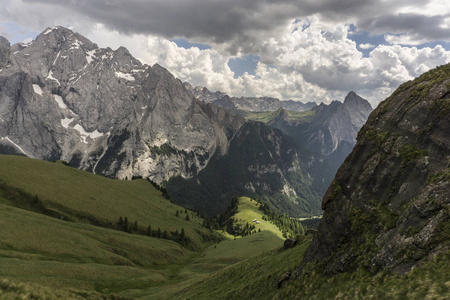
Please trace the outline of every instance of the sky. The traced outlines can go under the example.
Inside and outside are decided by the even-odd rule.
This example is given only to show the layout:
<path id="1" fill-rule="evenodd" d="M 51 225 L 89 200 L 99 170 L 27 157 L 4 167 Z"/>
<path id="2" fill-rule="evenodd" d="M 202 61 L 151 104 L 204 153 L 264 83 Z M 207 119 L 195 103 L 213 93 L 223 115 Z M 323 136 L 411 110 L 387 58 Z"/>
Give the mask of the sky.
<path id="1" fill-rule="evenodd" d="M 189 82 L 194 86 L 204 86 L 213 92 L 218 90 L 233 96 L 268 96 L 286 100 L 310 101 L 330 103 L 333 99 L 342 101 L 349 91 L 354 91 L 371 102 L 373 107 L 387 97 L 402 83 L 412 79 L 430 69 L 450 62 L 450 0 L 126 0 L 2 0 L 0 11 L 0 33 L 12 43 L 27 41 L 34 38 L 50 26 L 65 26 L 83 35 L 100 46 L 116 49 L 124 45 L 133 55 L 149 65 L 160 64 L 181 80 Z"/>

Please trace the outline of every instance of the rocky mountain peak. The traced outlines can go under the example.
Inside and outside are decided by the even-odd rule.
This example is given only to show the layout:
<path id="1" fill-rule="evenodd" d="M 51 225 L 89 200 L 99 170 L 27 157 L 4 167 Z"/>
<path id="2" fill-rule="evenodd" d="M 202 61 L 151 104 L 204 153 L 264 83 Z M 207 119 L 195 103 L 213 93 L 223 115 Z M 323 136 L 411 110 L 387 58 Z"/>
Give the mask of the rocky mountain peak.
<path id="1" fill-rule="evenodd" d="M 11 65 L 0 72 L 0 94 L 2 101 L 0 108 L 0 143 L 28 156 L 49 160 L 62 159 L 77 167 L 112 177 L 127 178 L 134 176 L 149 177 L 158 182 L 174 175 L 191 176 L 206 166 L 209 158 L 217 151 L 221 152 L 228 147 L 229 139 L 244 122 L 242 118 L 220 111 L 221 117 L 214 116 L 215 110 L 209 109 L 196 100 L 180 81 L 174 78 L 172 74 L 159 65 L 146 66 L 132 56 L 126 48 L 121 47 L 114 51 L 109 48 L 101 48 L 84 37 L 66 28 L 57 26 L 45 29 L 34 41 L 27 44 L 15 44 L 11 49 Z M 7 43 L 3 42 L 1 48 L 7 57 Z"/>
<path id="2" fill-rule="evenodd" d="M 349 107 L 354 107 L 359 106 L 366 110 L 372 110 L 372 108 L 369 102 L 358 95 L 354 92 L 352 91 L 348 93 L 348 94 L 345 98 L 343 103 Z"/>

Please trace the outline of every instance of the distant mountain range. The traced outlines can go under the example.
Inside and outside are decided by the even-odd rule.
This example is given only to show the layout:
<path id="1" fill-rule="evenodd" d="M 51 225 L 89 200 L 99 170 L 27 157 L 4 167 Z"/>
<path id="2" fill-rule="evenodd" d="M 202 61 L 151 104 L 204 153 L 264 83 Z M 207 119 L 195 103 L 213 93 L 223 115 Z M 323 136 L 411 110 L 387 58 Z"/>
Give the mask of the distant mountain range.
<path id="1" fill-rule="evenodd" d="M 319 153 L 328 159 L 335 172 L 353 148 L 356 142 L 356 137 L 359 130 L 364 124 L 373 109 L 367 100 L 363 99 L 354 92 L 350 92 L 345 98 L 343 102 L 334 101 L 328 105 L 322 103 L 311 110 L 303 114 L 294 114 L 280 108 L 266 123 L 273 128 L 277 128 L 289 135 L 298 143 L 303 145 L 312 152 Z"/>
<path id="2" fill-rule="evenodd" d="M 122 179 L 141 177 L 166 185 L 172 201 L 211 215 L 223 211 L 234 196 L 246 195 L 263 199 L 278 211 L 301 216 L 321 213 L 320 201 L 334 174 L 336 167 L 351 150 L 357 132 L 371 106 L 352 92 L 343 103 L 334 102 L 329 105 L 288 101 L 266 98 L 238 98 L 237 104 L 225 100 L 229 97 L 219 92 L 213 94 L 202 88 L 202 99 L 197 99 L 199 88 L 193 89 L 179 80 L 159 65 L 148 66 L 141 63 L 122 47 L 114 51 L 109 48 L 103 49 L 82 36 L 63 27 L 48 28 L 30 43 L 10 45 L 5 38 L 0 38 L 0 153 L 19 154 L 50 161 L 63 160 L 72 166 L 106 176 Z M 273 116 L 264 123 L 244 120 L 245 110 L 270 110 Z M 299 121 L 286 109 L 303 111 L 307 117 Z M 234 108 L 229 110 L 222 102 L 233 103 Z"/>
<path id="3" fill-rule="evenodd" d="M 303 111 L 311 109 L 317 105 L 315 102 L 310 102 L 304 103 L 299 101 L 287 100 L 283 101 L 275 98 L 267 97 L 231 97 L 224 93 L 219 91 L 213 92 L 209 91 L 206 87 L 202 87 L 198 86 L 194 88 L 188 83 L 185 83 L 185 87 L 193 93 L 198 100 L 207 103 L 212 103 L 230 110 L 246 110 L 256 112 L 271 111 L 275 111 L 280 108 L 293 111 Z"/>

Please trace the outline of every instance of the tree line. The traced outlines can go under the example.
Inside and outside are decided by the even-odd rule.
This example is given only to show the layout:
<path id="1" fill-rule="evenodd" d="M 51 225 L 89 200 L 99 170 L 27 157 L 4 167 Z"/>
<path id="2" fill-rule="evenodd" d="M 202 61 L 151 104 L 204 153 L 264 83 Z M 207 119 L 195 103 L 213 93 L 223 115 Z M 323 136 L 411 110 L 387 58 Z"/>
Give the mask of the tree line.
<path id="1" fill-rule="evenodd" d="M 151 236 L 149 237 L 153 237 L 171 240 L 176 242 L 183 246 L 187 246 L 191 243 L 191 239 L 186 235 L 184 227 L 179 232 L 177 228 L 175 231 L 162 230 L 159 226 L 157 229 L 153 229 L 150 224 L 146 227 L 140 227 L 137 220 L 131 223 L 129 221 L 127 217 L 120 216 L 117 225 L 117 229 L 130 233 Z"/>

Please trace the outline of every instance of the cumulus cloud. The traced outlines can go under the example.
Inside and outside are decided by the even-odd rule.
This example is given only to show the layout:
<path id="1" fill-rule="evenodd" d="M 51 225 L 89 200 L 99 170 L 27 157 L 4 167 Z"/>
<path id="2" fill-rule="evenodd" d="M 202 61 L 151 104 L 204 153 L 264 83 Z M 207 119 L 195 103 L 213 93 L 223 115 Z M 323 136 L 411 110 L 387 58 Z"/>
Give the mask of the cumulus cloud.
<path id="1" fill-rule="evenodd" d="M 370 49 L 375 48 L 375 45 L 368 43 L 362 43 L 364 44 L 360 44 L 358 47 L 364 50 L 366 50 Z"/>
<path id="2" fill-rule="evenodd" d="M 213 49 L 203 50 L 194 47 L 189 49 L 180 48 L 174 43 L 162 38 L 148 38 L 142 54 L 153 53 L 145 58 L 151 63 L 158 63 L 166 67 L 182 80 L 190 82 L 194 85 L 203 85 L 214 91 L 219 90 L 237 96 L 269 96 L 285 99 L 325 102 L 343 98 L 348 91 L 354 90 L 370 100 L 374 106 L 391 93 L 400 84 L 415 77 L 436 66 L 450 62 L 450 53 L 441 46 L 430 48 L 403 47 L 398 45 L 380 45 L 371 51 L 369 57 L 364 57 L 357 47 L 356 43 L 348 38 L 348 25 L 332 26 L 316 19 L 295 22 L 284 30 L 277 39 L 270 39 L 263 45 L 265 50 L 260 53 L 262 59 L 257 65 L 254 75 L 245 74 L 237 78 L 233 78 L 233 74 L 227 65 L 228 57 Z"/>
<path id="3" fill-rule="evenodd" d="M 134 56 L 151 65 L 157 63 L 165 67 L 181 80 L 237 96 L 269 96 L 285 99 L 324 102 L 343 98 L 348 91 L 353 90 L 370 100 L 374 106 L 392 92 L 400 84 L 417 76 L 433 67 L 450 62 L 449 51 L 440 46 L 420 49 L 398 45 L 416 45 L 431 41 L 449 41 L 450 9 L 446 0 L 398 0 L 394 1 L 328 0 L 321 1 L 313 0 L 240 0 L 218 1 L 192 0 L 177 1 L 155 0 L 104 1 L 70 0 L 3 0 L 0 12 L 0 21 L 17 24 L 31 31 L 42 31 L 45 27 L 53 25 L 72 26 L 74 30 L 86 36 L 101 46 L 115 48 L 126 46 Z M 246 73 L 236 78 L 228 65 L 229 59 L 250 55 L 256 55 L 260 58 L 253 75 Z M 371 43 L 370 39 L 359 45 L 349 38 L 349 30 L 376 35 L 384 35 L 387 45 Z M 195 47 L 187 49 L 179 47 L 172 42 L 173 37 L 210 45 L 211 49 L 201 50 Z"/>
<path id="4" fill-rule="evenodd" d="M 394 1 L 328 0 L 321 1 L 313 0 L 298 1 L 294 0 L 237 0 L 219 1 L 189 0 L 179 1 L 153 0 L 148 1 L 136 0 L 121 1 L 117 0 L 101 1 L 79 0 L 23 0 L 28 4 L 41 4 L 58 8 L 72 14 L 76 12 L 80 15 L 104 24 L 108 29 L 127 34 L 137 33 L 162 36 L 168 39 L 182 37 L 200 42 L 218 45 L 217 49 L 233 55 L 254 53 L 258 50 L 261 40 L 276 36 L 279 30 L 290 24 L 292 19 L 320 15 L 327 20 L 340 23 L 354 23 L 362 30 L 383 34 L 387 32 L 408 35 L 411 42 L 437 40 L 450 40 L 448 33 L 443 27 L 450 13 L 450 9 L 442 5 L 440 13 L 433 10 L 436 0 L 398 0 Z M 410 7 L 425 7 L 419 14 Z"/>

